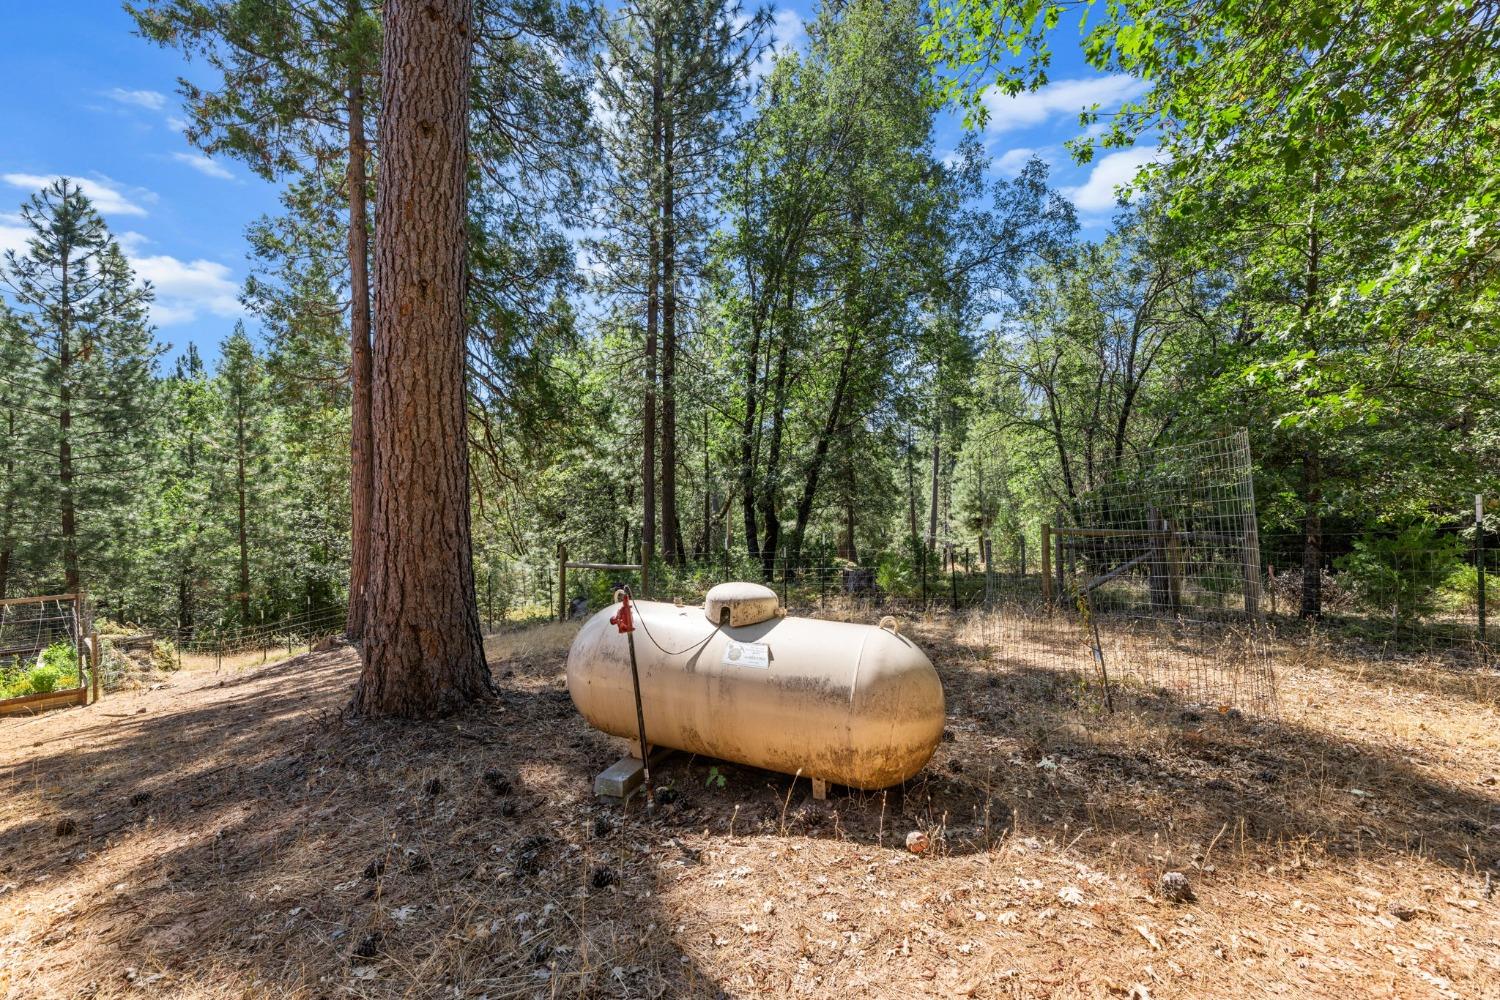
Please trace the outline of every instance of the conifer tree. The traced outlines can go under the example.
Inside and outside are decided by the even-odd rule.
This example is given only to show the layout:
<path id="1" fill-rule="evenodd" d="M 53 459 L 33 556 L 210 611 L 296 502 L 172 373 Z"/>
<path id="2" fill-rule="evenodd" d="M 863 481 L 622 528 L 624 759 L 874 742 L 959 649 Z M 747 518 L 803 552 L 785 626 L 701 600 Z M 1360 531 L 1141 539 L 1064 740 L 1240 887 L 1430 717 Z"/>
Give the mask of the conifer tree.
<path id="1" fill-rule="evenodd" d="M 129 527 L 112 519 L 136 484 L 148 439 L 148 416 L 156 349 L 147 315 L 152 289 L 137 282 L 116 240 L 76 183 L 62 177 L 24 203 L 20 214 L 30 233 L 25 252 L 7 252 L 0 279 L 15 306 L 16 318 L 34 363 L 23 368 L 23 398 L 29 401 L 19 442 L 31 470 L 48 488 L 28 494 L 37 524 L 50 520 L 49 553 L 61 568 L 63 588 L 71 594 L 85 585 L 84 564 L 97 569 L 101 553 Z"/>
<path id="2" fill-rule="evenodd" d="M 596 247 L 609 272 L 607 291 L 635 302 L 644 328 L 644 390 L 642 403 L 644 540 L 652 548 L 659 529 L 662 556 L 674 564 L 686 558 L 677 504 L 677 369 L 685 300 L 701 268 L 702 248 L 709 228 L 711 197 L 719 185 L 733 123 L 747 95 L 746 76 L 756 56 L 765 13 L 747 18 L 736 0 L 697 0 L 669 3 L 658 0 L 632 0 L 604 29 L 605 49 L 597 73 L 605 142 L 615 168 L 607 194 L 608 230 Z M 658 435 L 660 468 L 659 519 L 657 481 Z"/>
<path id="3" fill-rule="evenodd" d="M 240 322 L 221 347 L 221 360 L 218 374 L 220 475 L 219 479 L 220 509 L 226 511 L 234 552 L 234 599 L 242 627 L 249 624 L 252 589 L 251 570 L 251 547 L 252 525 L 263 512 L 259 501 L 264 489 L 270 423 L 265 396 L 264 367 Z"/>
<path id="4" fill-rule="evenodd" d="M 197 627 L 200 600 L 207 602 L 209 611 L 216 610 L 220 596 L 208 589 L 212 574 L 215 540 L 211 490 L 213 459 L 212 435 L 215 410 L 211 381 L 196 346 L 189 344 L 157 391 L 161 404 L 155 482 L 137 502 L 149 512 L 145 519 L 150 528 L 149 551 L 162 607 L 175 601 L 177 629 L 190 635 Z"/>
<path id="5" fill-rule="evenodd" d="M 30 468 L 27 455 L 23 452 L 21 434 L 24 429 L 26 371 L 33 362 L 20 327 L 4 303 L 0 301 L 0 439 L 5 442 L 0 458 L 0 600 L 5 599 L 16 566 L 20 536 L 17 521 L 23 486 Z"/>
<path id="6" fill-rule="evenodd" d="M 370 405 L 372 305 L 368 264 L 370 220 L 368 192 L 372 155 L 367 136 L 367 117 L 375 110 L 366 90 L 375 77 L 380 33 L 379 7 L 364 0 L 317 0 L 293 5 L 250 0 L 144 0 L 126 7 L 147 39 L 203 56 L 220 75 L 222 86 L 208 90 L 183 79 L 180 86 L 192 119 L 188 137 L 208 152 L 239 157 L 267 179 L 290 175 L 322 175 L 327 162 L 342 159 L 346 173 L 340 193 L 348 212 L 344 240 L 349 319 L 351 405 L 350 478 L 352 523 L 348 634 L 354 640 L 363 635 L 372 483 Z"/>
<path id="7" fill-rule="evenodd" d="M 379 221 L 376 232 L 377 330 L 372 399 L 375 480 L 369 619 L 353 708 L 364 715 L 416 717 L 448 714 L 492 689 L 479 626 L 472 555 L 468 418 L 465 393 L 467 240 L 467 134 L 473 9 L 469 0 L 390 0 L 386 7 L 380 135 L 383 167 L 378 184 Z"/>

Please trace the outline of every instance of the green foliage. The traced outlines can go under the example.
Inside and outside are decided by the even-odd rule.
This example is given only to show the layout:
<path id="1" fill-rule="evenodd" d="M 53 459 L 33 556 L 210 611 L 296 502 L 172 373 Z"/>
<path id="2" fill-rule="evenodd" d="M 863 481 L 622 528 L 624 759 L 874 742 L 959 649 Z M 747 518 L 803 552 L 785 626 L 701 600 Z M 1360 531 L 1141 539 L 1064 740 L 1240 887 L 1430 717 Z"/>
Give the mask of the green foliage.
<path id="1" fill-rule="evenodd" d="M 61 640 L 48 646 L 41 654 L 41 665 L 46 668 L 57 671 L 60 676 L 69 673 L 76 673 L 78 668 L 78 658 L 76 648 L 69 642 Z"/>
<path id="2" fill-rule="evenodd" d="M 1453 610 L 1468 613 L 1477 611 L 1479 600 L 1480 569 L 1472 564 L 1463 564 L 1454 569 L 1442 583 L 1444 603 Z M 1486 570 L 1484 575 L 1485 595 L 1488 608 L 1500 608 L 1500 573 Z"/>
<path id="3" fill-rule="evenodd" d="M 920 584 L 919 573 L 909 557 L 891 553 L 885 553 L 880 556 L 876 567 L 875 582 L 877 588 L 884 594 L 894 597 L 913 597 L 919 592 Z"/>
<path id="4" fill-rule="evenodd" d="M 163 638 L 154 641 L 151 650 L 151 659 L 152 665 L 155 670 L 166 672 L 175 671 L 178 667 L 178 649 L 172 640 Z"/>
<path id="5" fill-rule="evenodd" d="M 78 667 L 74 647 L 66 641 L 58 641 L 43 650 L 36 663 L 28 669 L 18 658 L 0 663 L 0 698 L 11 698 L 37 694 L 47 694 L 74 687 L 77 683 Z"/>
<path id="6" fill-rule="evenodd" d="M 723 771 L 717 766 L 711 766 L 705 783 L 705 787 L 722 790 L 727 787 L 727 780 Z"/>
<path id="7" fill-rule="evenodd" d="M 0 489 L 0 565 L 15 575 L 20 554 L 22 577 L 50 585 L 41 592 L 77 591 L 88 572 L 93 581 L 128 567 L 136 526 L 122 515 L 124 505 L 139 486 L 141 469 L 152 442 L 155 346 L 147 312 L 153 294 L 149 284 L 140 284 L 118 242 L 77 183 L 61 177 L 25 201 L 19 215 L 28 240 L 22 249 L 7 251 L 0 263 L 0 294 L 10 298 L 10 308 L 0 308 L 0 426 L 6 457 Z"/>
<path id="8" fill-rule="evenodd" d="M 1357 596 L 1373 608 L 1390 615 L 1394 625 L 1419 619 L 1436 611 L 1435 598 L 1454 570 L 1461 544 L 1454 536 L 1441 534 L 1430 524 L 1417 523 L 1406 526 L 1394 534 L 1370 534 L 1355 541 L 1352 553 L 1337 560 L 1334 565 L 1351 585 Z"/>

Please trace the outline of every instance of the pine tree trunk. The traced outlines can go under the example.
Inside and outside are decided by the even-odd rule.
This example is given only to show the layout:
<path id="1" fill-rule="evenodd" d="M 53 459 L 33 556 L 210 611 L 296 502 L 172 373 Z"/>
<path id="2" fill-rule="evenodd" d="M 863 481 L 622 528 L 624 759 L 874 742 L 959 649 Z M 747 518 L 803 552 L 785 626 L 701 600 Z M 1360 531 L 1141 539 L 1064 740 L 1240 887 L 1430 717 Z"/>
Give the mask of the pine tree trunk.
<path id="1" fill-rule="evenodd" d="M 237 535 L 238 545 L 240 625 L 243 629 L 250 624 L 249 598 L 250 594 L 250 583 L 248 559 L 247 518 L 246 434 L 245 421 L 245 401 L 241 392 L 236 399 L 236 453 L 237 523 Z"/>
<path id="2" fill-rule="evenodd" d="M 937 530 L 940 496 L 940 491 L 941 427 L 940 423 L 935 423 L 933 435 L 931 458 L 931 490 L 926 545 L 929 552 L 935 550 L 937 539 Z"/>
<path id="3" fill-rule="evenodd" d="M 179 571 L 178 590 L 178 631 L 185 634 L 191 633 L 193 626 L 193 609 L 192 605 L 190 571 L 187 566 L 182 566 Z"/>
<path id="4" fill-rule="evenodd" d="M 73 486 L 74 474 L 71 435 L 72 416 L 71 407 L 71 373 L 72 359 L 71 346 L 70 247 L 64 247 L 60 263 L 61 281 L 60 307 L 61 321 L 58 340 L 59 380 L 58 386 L 60 515 L 65 579 L 64 593 L 77 594 L 81 586 L 76 537 L 76 510 Z"/>
<path id="5" fill-rule="evenodd" d="M 1321 616 L 1322 532 L 1321 509 L 1322 496 L 1321 481 L 1321 463 L 1316 449 L 1309 444 L 1302 457 L 1302 496 L 1304 504 L 1304 526 L 1302 578 L 1300 616 L 1304 618 L 1317 618 Z"/>
<path id="6" fill-rule="evenodd" d="M 908 424 L 906 446 L 906 468 L 908 483 L 908 518 L 909 542 L 914 548 L 918 543 L 919 536 L 918 531 L 917 505 L 914 481 L 914 458 L 915 448 L 913 439 L 912 428 Z"/>
<path id="7" fill-rule="evenodd" d="M 675 396 L 677 295 L 676 282 L 675 180 L 673 159 L 674 127 L 670 102 L 663 106 L 662 179 L 662 335 L 661 468 L 661 535 L 663 556 L 671 564 L 679 564 L 681 555 L 676 488 L 676 421 Z"/>
<path id="8" fill-rule="evenodd" d="M 351 558 L 346 636 L 352 643 L 362 639 L 366 621 L 366 600 L 370 563 L 370 519 L 373 497 L 371 402 L 371 371 L 372 359 L 370 293 L 368 267 L 367 147 L 364 129 L 365 102 L 362 66 L 351 69 L 346 113 L 348 117 L 348 198 L 349 202 L 348 253 L 351 302 L 350 318 L 352 395 L 351 402 Z M 359 14 L 358 3 L 350 1 L 348 14 L 351 25 Z"/>
<path id="9" fill-rule="evenodd" d="M 1302 618 L 1317 618 L 1321 616 L 1322 530 L 1321 514 L 1322 496 L 1322 466 L 1315 442 L 1309 441 L 1302 458 L 1302 488 L 1304 508 L 1303 574 L 1300 613 Z M 1317 198 L 1321 185 L 1321 172 L 1315 169 L 1312 180 L 1313 197 L 1309 208 L 1307 244 L 1303 280 L 1303 299 L 1299 311 L 1305 329 L 1312 330 L 1308 322 L 1320 297 L 1321 242 L 1317 211 Z M 1315 340 L 1310 345 L 1316 353 L 1318 345 Z"/>
<path id="10" fill-rule="evenodd" d="M 14 552 L 13 531 L 13 523 L 15 507 L 15 497 L 13 492 L 7 492 L 4 509 L 0 511 L 0 600 L 6 599 L 8 592 L 8 584 Z M 14 412 L 7 413 L 7 440 L 16 440 L 16 420 Z M 7 483 L 13 483 L 15 464 L 11 454 L 6 454 L 5 471 Z"/>
<path id="11" fill-rule="evenodd" d="M 648 215 L 648 258 L 645 363 L 645 387 L 642 417 L 643 450 L 642 459 L 643 494 L 642 557 L 649 560 L 654 549 L 657 527 L 656 455 L 657 435 L 657 349 L 660 302 L 659 295 L 661 263 L 660 234 L 655 203 Z M 661 107 L 663 94 L 660 55 L 662 40 L 659 35 L 654 39 L 651 114 L 652 123 L 650 177 L 652 199 L 660 196 L 660 158 L 662 139 Z"/>
<path id="12" fill-rule="evenodd" d="M 745 412 L 741 427 L 739 484 L 745 541 L 749 557 L 753 560 L 759 558 L 759 535 L 755 504 L 754 480 L 755 468 L 755 431 L 758 417 L 759 387 L 758 371 L 761 328 L 752 318 L 752 333 L 750 346 L 745 359 L 744 398 Z"/>
<path id="13" fill-rule="evenodd" d="M 708 409 L 703 408 L 703 523 L 702 542 L 699 552 L 699 559 L 707 560 L 712 552 L 712 508 L 710 456 L 709 448 L 710 444 Z"/>
<path id="14" fill-rule="evenodd" d="M 473 15 L 470 0 L 386 0 L 375 257 L 376 325 L 372 371 L 373 483 L 370 578 L 362 670 L 352 705 L 357 714 L 429 717 L 450 713 L 491 690 L 490 676 L 484 659 L 472 563 L 465 372 L 466 188 L 468 99 Z"/>

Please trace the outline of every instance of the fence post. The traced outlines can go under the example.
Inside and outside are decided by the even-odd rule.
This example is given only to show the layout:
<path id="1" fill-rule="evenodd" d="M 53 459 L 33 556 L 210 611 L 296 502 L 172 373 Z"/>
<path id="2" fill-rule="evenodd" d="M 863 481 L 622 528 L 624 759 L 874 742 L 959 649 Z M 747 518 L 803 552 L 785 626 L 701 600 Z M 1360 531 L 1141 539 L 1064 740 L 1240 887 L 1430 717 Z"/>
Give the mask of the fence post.
<path id="1" fill-rule="evenodd" d="M 96 704 L 100 697 L 100 657 L 99 638 L 97 630 L 92 630 L 90 636 L 90 658 L 92 673 L 93 699 Z"/>
<path id="2" fill-rule="evenodd" d="M 1044 523 L 1042 527 L 1041 546 L 1041 565 L 1042 587 L 1044 600 L 1050 603 L 1053 599 L 1051 571 L 1051 541 L 1052 527 L 1050 523 Z"/>
<path id="3" fill-rule="evenodd" d="M 641 545 L 641 589 L 643 598 L 649 598 L 650 590 L 649 578 L 650 570 L 650 542 L 643 538 Z"/>
<path id="4" fill-rule="evenodd" d="M 1486 574 L 1484 532 L 1484 495 L 1480 493 L 1475 495 L 1475 511 L 1477 582 L 1478 617 L 1477 622 L 1478 637 L 1481 642 L 1486 640 L 1487 623 L 1486 616 Z"/>
<path id="5" fill-rule="evenodd" d="M 566 595 L 567 551 L 564 543 L 560 541 L 557 546 L 558 570 L 558 588 L 559 592 L 558 613 L 558 620 L 564 622 L 567 618 Z"/>
<path id="6" fill-rule="evenodd" d="M 984 538 L 984 550 L 983 555 L 985 578 L 985 603 L 988 608 L 992 600 L 993 541 L 992 536 L 988 536 Z"/>

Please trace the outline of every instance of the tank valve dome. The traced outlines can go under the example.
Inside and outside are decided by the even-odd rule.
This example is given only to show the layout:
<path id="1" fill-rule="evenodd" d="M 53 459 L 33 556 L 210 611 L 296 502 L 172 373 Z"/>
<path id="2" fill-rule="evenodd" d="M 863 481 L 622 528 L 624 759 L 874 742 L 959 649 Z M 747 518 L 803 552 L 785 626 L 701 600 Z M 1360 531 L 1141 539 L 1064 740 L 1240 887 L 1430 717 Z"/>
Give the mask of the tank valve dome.
<path id="1" fill-rule="evenodd" d="M 708 591 L 704 604 L 705 615 L 712 624 L 733 627 L 754 625 L 777 617 L 779 606 L 778 598 L 774 590 L 764 585 L 748 582 L 727 582 L 716 585 Z"/>

